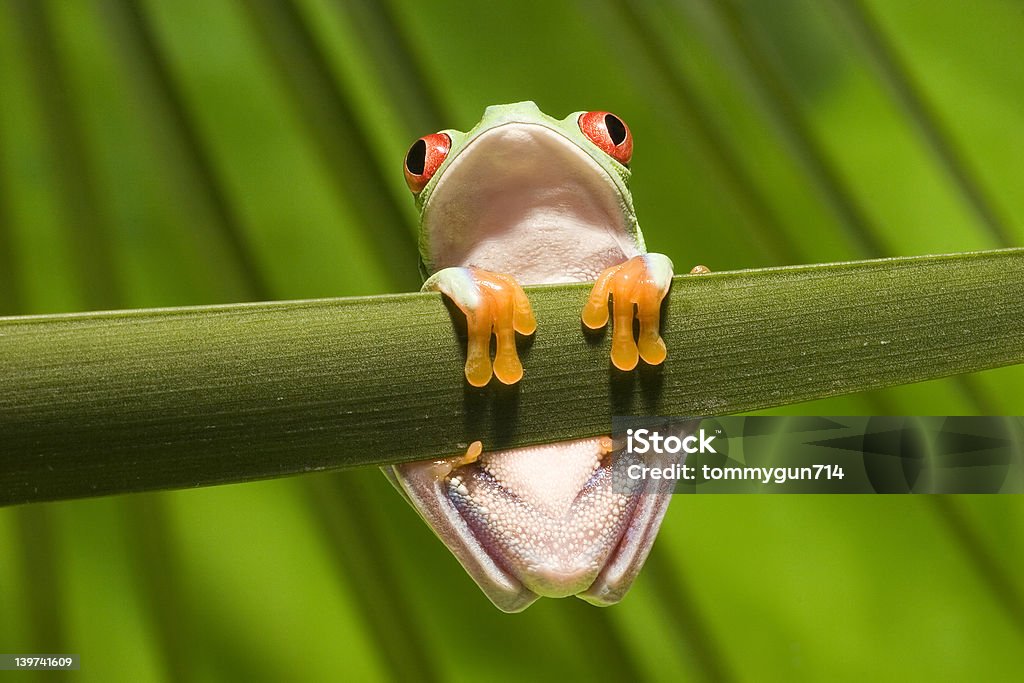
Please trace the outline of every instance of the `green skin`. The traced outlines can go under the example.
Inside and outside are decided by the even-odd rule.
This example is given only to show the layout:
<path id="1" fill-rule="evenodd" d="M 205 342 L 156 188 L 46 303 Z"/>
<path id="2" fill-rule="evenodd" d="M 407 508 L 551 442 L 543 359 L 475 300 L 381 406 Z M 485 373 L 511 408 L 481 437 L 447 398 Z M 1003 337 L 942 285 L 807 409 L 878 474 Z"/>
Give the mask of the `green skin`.
<path id="1" fill-rule="evenodd" d="M 481 121 L 467 133 L 446 129 L 452 143 L 448 155 L 416 197 L 421 225 L 419 240 L 424 288 L 444 292 L 468 315 L 479 310 L 483 295 L 471 267 L 512 276 L 521 284 L 595 280 L 605 269 L 639 258 L 654 288 L 666 293 L 672 279 L 672 262 L 663 255 L 646 253 L 628 185 L 631 170 L 607 154 L 580 130 L 580 111 L 559 120 L 544 114 L 531 102 L 488 107 Z M 520 611 L 540 597 L 576 596 L 599 606 L 617 602 L 627 590 L 647 556 L 670 498 L 664 481 L 640 481 L 627 493 L 611 491 L 610 460 L 604 439 L 585 439 L 505 451 L 486 451 L 476 463 L 441 461 L 400 465 L 383 470 L 497 606 L 506 612 Z M 607 293 L 599 308 L 607 311 Z"/>

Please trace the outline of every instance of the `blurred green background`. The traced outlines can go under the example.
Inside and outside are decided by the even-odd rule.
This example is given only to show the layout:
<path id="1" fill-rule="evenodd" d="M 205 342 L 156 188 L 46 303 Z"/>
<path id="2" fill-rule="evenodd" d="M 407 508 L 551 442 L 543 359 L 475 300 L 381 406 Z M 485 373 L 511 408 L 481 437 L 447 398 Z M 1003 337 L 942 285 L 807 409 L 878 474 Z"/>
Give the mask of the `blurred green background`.
<path id="1" fill-rule="evenodd" d="M 580 109 L 609 109 L 628 121 L 636 140 L 633 189 L 648 244 L 685 268 L 699 262 L 718 270 L 1024 245 L 1024 6 L 1017 0 L 956 1 L 726 0 L 477 3 L 357 0 L 0 0 L 0 315 L 381 293 L 417 289 L 414 212 L 399 166 L 412 140 L 440 128 L 473 126 L 486 105 L 531 99 L 555 117 Z M 647 567 L 622 605 L 600 611 L 577 600 L 543 600 L 519 616 L 499 614 L 376 470 L 0 510 L 0 652 L 80 652 L 82 680 L 217 680 L 678 678 L 758 680 L 823 678 L 1002 679 L 1019 672 L 1024 632 L 1024 507 L 1017 497 L 691 496 L 674 501 Z M 779 409 L 790 414 L 1024 414 L 1024 368 L 1016 368 Z"/>

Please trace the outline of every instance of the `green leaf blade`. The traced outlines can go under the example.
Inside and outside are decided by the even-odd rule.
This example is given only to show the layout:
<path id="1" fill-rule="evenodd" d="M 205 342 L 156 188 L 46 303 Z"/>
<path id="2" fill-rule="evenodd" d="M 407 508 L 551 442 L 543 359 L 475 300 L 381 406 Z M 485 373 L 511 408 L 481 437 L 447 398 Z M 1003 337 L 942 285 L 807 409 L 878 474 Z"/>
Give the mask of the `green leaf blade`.
<path id="1" fill-rule="evenodd" d="M 586 284 L 530 288 L 540 330 L 522 352 L 527 374 L 520 386 L 470 389 L 462 378 L 462 346 L 439 294 L 424 294 L 0 319 L 0 431 L 5 435 L 0 472 L 0 503 L 11 503 L 242 481 L 320 470 L 385 464 L 454 454 L 476 438 L 492 449 L 606 433 L 614 414 L 702 415 L 741 412 L 1024 362 L 1024 248 L 943 256 L 907 258 L 676 277 L 662 330 L 670 351 L 666 364 L 625 373 L 609 368 L 606 336 L 584 335 L 578 317 L 589 288 Z"/>

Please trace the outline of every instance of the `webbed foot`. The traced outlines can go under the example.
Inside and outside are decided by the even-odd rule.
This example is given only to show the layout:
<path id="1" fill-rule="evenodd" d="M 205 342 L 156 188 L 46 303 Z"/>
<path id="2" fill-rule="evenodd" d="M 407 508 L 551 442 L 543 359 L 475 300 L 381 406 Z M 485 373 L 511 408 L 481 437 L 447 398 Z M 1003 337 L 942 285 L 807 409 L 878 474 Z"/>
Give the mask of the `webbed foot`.
<path id="1" fill-rule="evenodd" d="M 511 276 L 473 268 L 452 267 L 440 270 L 424 282 L 423 290 L 440 291 L 451 299 L 466 316 L 468 340 L 465 375 L 471 386 L 484 387 L 494 374 L 504 384 L 514 384 L 523 377 L 523 369 L 517 354 L 515 332 L 528 336 L 535 331 L 536 323 L 531 307 L 523 289 Z M 490 342 L 492 331 L 497 340 L 493 367 L 490 355 Z"/>
<path id="2" fill-rule="evenodd" d="M 673 274 L 673 265 L 670 259 L 662 254 L 651 253 L 631 258 L 624 263 L 605 269 L 598 278 L 582 313 L 582 319 L 587 328 L 598 329 L 608 324 L 608 296 L 613 298 L 613 330 L 611 360 L 618 369 L 627 371 L 635 368 L 640 357 L 653 366 L 662 363 L 668 354 L 659 332 L 661 303 L 670 288 Z M 634 307 L 640 323 L 639 338 L 635 341 L 633 335 Z"/>

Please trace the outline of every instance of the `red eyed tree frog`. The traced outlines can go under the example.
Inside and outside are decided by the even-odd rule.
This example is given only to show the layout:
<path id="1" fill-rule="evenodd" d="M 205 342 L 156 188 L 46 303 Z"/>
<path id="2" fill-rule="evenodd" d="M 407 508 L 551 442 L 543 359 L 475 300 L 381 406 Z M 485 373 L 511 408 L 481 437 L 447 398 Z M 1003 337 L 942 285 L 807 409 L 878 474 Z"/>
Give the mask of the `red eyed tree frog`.
<path id="1" fill-rule="evenodd" d="M 467 318 L 468 348 L 464 376 L 477 388 L 493 380 L 512 385 L 524 376 L 516 350 L 515 334 L 531 335 L 537 325 L 522 285 L 597 280 L 581 317 L 586 326 L 597 329 L 608 324 L 608 299 L 613 299 L 612 363 L 621 370 L 634 370 L 639 360 L 658 365 L 667 355 L 659 330 L 660 305 L 671 284 L 673 265 L 667 256 L 646 252 L 628 186 L 633 140 L 625 122 L 607 111 L 576 112 L 561 120 L 544 115 L 533 102 L 488 107 L 481 121 L 467 133 L 449 129 L 418 139 L 405 157 L 405 176 L 419 211 L 421 269 L 426 279 L 422 289 L 439 291 L 451 299 Z M 506 612 L 520 612 L 540 597 L 576 596 L 596 605 L 614 604 L 625 594 L 646 558 L 669 501 L 664 481 L 641 481 L 624 491 L 611 483 L 612 441 L 603 437 L 491 452 L 475 442 L 463 456 L 385 467 L 385 473 L 459 560 L 495 605 Z M 633 338 L 634 310 L 639 320 L 639 338 Z M 491 333 L 496 336 L 495 358 L 490 360 Z"/>

